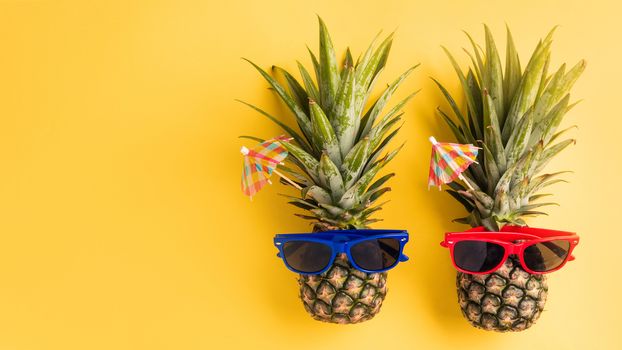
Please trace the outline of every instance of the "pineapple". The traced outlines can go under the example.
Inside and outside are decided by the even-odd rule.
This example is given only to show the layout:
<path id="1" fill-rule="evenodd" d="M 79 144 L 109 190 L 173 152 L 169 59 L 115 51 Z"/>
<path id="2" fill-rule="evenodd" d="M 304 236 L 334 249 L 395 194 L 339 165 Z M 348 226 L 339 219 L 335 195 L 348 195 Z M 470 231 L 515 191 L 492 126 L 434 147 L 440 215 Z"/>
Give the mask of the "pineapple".
<path id="1" fill-rule="evenodd" d="M 474 143 L 483 149 L 478 156 L 478 164 L 474 164 L 464 173 L 465 179 L 472 186 L 471 190 L 459 183 L 452 183 L 447 191 L 467 209 L 469 215 L 455 221 L 473 226 L 483 226 L 490 231 L 498 231 L 502 225 L 526 225 L 525 217 L 546 214 L 538 208 L 557 203 L 539 202 L 541 198 L 550 195 L 539 193 L 542 189 L 563 180 L 558 177 L 566 172 L 540 174 L 551 159 L 568 146 L 576 142 L 572 139 L 559 140 L 568 129 L 557 131 L 563 116 L 575 105 L 570 103 L 569 91 L 587 64 L 582 60 L 569 70 L 563 65 L 554 73 L 548 74 L 553 30 L 539 42 L 524 70 L 521 67 L 510 31 L 507 30 L 506 60 L 504 69 L 489 27 L 485 26 L 485 48 L 480 48 L 467 33 L 474 51 L 469 54 L 472 65 L 465 74 L 449 51 L 445 50 L 458 75 L 466 102 L 465 110 L 460 109 L 451 95 L 439 82 L 434 80 L 452 108 L 453 118 L 439 109 L 439 113 L 460 143 Z M 499 270 L 487 275 L 474 275 L 458 272 L 457 277 L 458 299 L 464 315 L 474 327 L 498 331 L 519 331 L 530 327 L 542 313 L 548 292 L 546 275 L 531 275 L 522 269 L 517 258 L 512 255 Z"/>
<path id="2" fill-rule="evenodd" d="M 401 147 L 386 152 L 389 143 L 397 134 L 402 116 L 401 109 L 416 93 L 409 95 L 384 114 L 381 113 L 394 92 L 416 66 L 409 69 L 386 87 L 377 99 L 366 109 L 373 86 L 386 63 L 392 43 L 392 34 L 378 45 L 371 44 L 364 54 L 354 63 L 349 48 L 341 65 L 337 63 L 334 48 L 325 23 L 319 18 L 320 48 L 318 57 L 310 51 L 315 75 L 315 82 L 304 65 L 298 63 L 302 84 L 283 68 L 273 67 L 273 72 L 282 76 L 287 86 L 287 90 L 269 74 L 250 61 L 294 115 L 300 133 L 256 106 L 245 103 L 280 126 L 292 138 L 291 142 L 282 142 L 290 154 L 286 166 L 280 167 L 303 189 L 298 196 L 287 196 L 289 203 L 307 212 L 295 215 L 311 221 L 314 232 L 338 229 L 363 229 L 380 219 L 370 217 L 383 206 L 376 202 L 391 189 L 384 184 L 395 174 L 387 174 L 372 183 L 373 179 L 384 166 L 395 157 Z M 307 311 L 317 320 L 336 323 L 356 323 L 371 319 L 379 310 L 386 294 L 386 273 L 367 274 L 353 268 L 342 253 L 328 271 L 320 275 L 299 275 L 300 296 Z"/>

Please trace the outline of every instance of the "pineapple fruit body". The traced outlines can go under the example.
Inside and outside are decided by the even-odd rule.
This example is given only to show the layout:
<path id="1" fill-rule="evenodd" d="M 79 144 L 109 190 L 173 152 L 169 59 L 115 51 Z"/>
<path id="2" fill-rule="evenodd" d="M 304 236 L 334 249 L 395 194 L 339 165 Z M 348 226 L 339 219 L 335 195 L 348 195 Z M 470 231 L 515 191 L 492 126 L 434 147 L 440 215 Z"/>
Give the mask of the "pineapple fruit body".
<path id="1" fill-rule="evenodd" d="M 489 231 L 498 231 L 504 224 L 526 226 L 524 218 L 544 214 L 540 208 L 557 203 L 542 202 L 549 194 L 540 193 L 542 189 L 563 181 L 559 177 L 567 172 L 540 174 L 551 159 L 576 140 L 570 139 L 562 140 L 564 133 L 571 129 L 557 130 L 564 116 L 576 103 L 570 103 L 570 89 L 586 67 L 584 60 L 567 70 L 565 63 L 554 73 L 549 72 L 552 31 L 538 43 L 527 65 L 523 70 L 511 35 L 508 29 L 505 62 L 504 68 L 489 27 L 485 26 L 485 46 L 479 47 L 467 33 L 473 49 L 469 54 L 472 64 L 465 74 L 453 56 L 446 50 L 452 64 L 458 75 L 467 107 L 461 110 L 447 89 L 435 80 L 451 108 L 453 117 L 439 109 L 439 114 L 449 127 L 459 143 L 470 143 L 482 148 L 476 161 L 462 174 L 469 187 L 457 182 L 450 183 L 447 192 L 464 206 L 469 215 L 454 221 L 475 227 L 482 226 Z M 499 270 L 487 275 L 475 275 L 459 272 L 457 276 L 458 299 L 463 314 L 472 325 L 488 330 L 501 331 L 521 331 L 533 325 L 543 311 L 548 289 L 545 275 L 530 274 L 523 269 L 515 256 L 511 256 Z"/>
<path id="2" fill-rule="evenodd" d="M 313 65 L 311 70 L 298 63 L 301 78 L 300 82 L 290 73 L 279 67 L 272 68 L 283 79 L 284 85 L 263 69 L 251 62 L 292 113 L 297 125 L 296 130 L 257 106 L 243 102 L 279 126 L 291 137 L 291 141 L 281 143 L 290 152 L 285 164 L 279 168 L 302 189 L 296 196 L 286 195 L 290 203 L 305 212 L 296 215 L 311 222 L 314 232 L 342 229 L 364 229 L 381 219 L 371 218 L 384 205 L 378 200 L 391 190 L 385 183 L 395 174 L 387 174 L 375 180 L 376 175 L 395 157 L 401 148 L 388 150 L 390 143 L 399 132 L 403 106 L 416 94 L 410 94 L 385 112 L 388 102 L 398 87 L 416 67 L 412 67 L 386 86 L 378 98 L 372 101 L 370 97 L 374 84 L 387 61 L 392 42 L 392 34 L 377 45 L 373 42 L 355 62 L 348 48 L 342 62 L 338 63 L 330 36 L 324 22 L 319 18 L 320 30 L 319 56 L 309 51 Z M 300 275 L 300 297 L 307 311 L 317 320 L 338 323 L 356 323 L 371 319 L 378 312 L 386 294 L 386 273 L 367 274 L 353 268 L 344 256 L 339 256 L 327 272 L 320 275 Z M 315 72 L 314 80 L 309 72 Z M 282 181 L 286 186 L 292 184 Z"/>
<path id="3" fill-rule="evenodd" d="M 371 319 L 379 312 L 387 292 L 387 273 L 366 273 L 353 268 L 344 254 L 339 254 L 330 269 L 319 275 L 300 275 L 298 281 L 300 285 L 300 297 L 303 302 L 305 310 L 315 319 L 320 321 L 343 324 L 358 323 Z"/>
<path id="4" fill-rule="evenodd" d="M 478 328 L 503 332 L 510 331 L 521 331 L 530 327 L 540 316 L 544 308 L 548 292 L 547 277 L 543 275 L 531 274 L 523 270 L 518 260 L 514 257 L 509 257 L 503 266 L 491 274 L 469 274 L 461 272 L 457 273 L 456 282 L 458 294 L 458 300 L 462 313 L 471 324 Z"/>

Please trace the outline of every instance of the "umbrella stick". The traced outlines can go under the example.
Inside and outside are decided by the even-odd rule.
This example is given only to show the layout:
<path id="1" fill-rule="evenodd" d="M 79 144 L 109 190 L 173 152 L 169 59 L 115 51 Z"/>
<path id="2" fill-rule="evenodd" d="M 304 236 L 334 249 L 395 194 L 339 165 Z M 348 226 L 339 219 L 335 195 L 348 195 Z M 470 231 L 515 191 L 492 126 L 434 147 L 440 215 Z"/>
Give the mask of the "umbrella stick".
<path id="1" fill-rule="evenodd" d="M 302 190 L 302 188 L 297 184 L 291 180 L 286 176 L 278 171 L 279 170 L 274 169 L 273 172 L 277 174 L 279 176 L 285 180 L 293 186 L 299 190 Z"/>
<path id="2" fill-rule="evenodd" d="M 471 185 L 466 178 L 465 179 L 461 173 L 459 176 L 459 180 L 460 178 L 467 186 L 470 190 L 475 191 L 475 190 Z"/>

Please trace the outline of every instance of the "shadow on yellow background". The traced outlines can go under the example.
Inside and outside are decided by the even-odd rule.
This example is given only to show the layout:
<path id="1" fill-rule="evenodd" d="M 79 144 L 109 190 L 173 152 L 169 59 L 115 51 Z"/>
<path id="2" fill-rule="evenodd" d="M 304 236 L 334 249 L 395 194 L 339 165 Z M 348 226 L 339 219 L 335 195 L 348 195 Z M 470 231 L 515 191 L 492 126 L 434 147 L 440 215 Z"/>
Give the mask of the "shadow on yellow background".
<path id="1" fill-rule="evenodd" d="M 618 143 L 622 120 L 618 103 L 622 68 L 620 5 L 613 1 L 533 1 L 511 2 L 471 1 L 359 1 L 355 2 L 239 1 L 24 1 L 0 1 L 0 325 L 0 349 L 594 349 L 620 349 L 621 282 L 616 274 L 619 254 L 615 226 L 621 194 L 617 179 L 621 169 Z M 481 38 L 483 22 L 488 23 L 502 44 L 505 21 L 511 26 L 523 62 L 541 36 L 560 23 L 553 49 L 553 66 L 586 58 L 589 67 L 574 89 L 573 98 L 585 100 L 567 116 L 566 125 L 578 124 L 577 143 L 549 166 L 550 170 L 572 169 L 571 183 L 554 187 L 555 199 L 563 205 L 529 224 L 579 232 L 583 236 L 574 261 L 550 277 L 550 294 L 545 313 L 533 328 L 519 334 L 495 334 L 474 329 L 463 320 L 456 302 L 455 275 L 447 252 L 438 245 L 444 231 L 463 228 L 450 220 L 464 213 L 447 194 L 426 188 L 429 153 L 428 135 L 451 139 L 433 112 L 437 105 L 446 106 L 428 77 L 435 76 L 456 94 L 459 86 L 440 44 L 455 52 L 467 44 L 462 28 Z M 386 171 L 396 171 L 389 203 L 378 215 L 386 221 L 374 227 L 407 228 L 413 236 L 405 252 L 412 258 L 389 273 L 389 294 L 378 317 L 368 322 L 346 327 L 311 321 L 298 299 L 296 278 L 275 255 L 271 236 L 277 232 L 298 232 L 310 229 L 276 193 L 290 191 L 279 184 L 263 190 L 251 204 L 239 191 L 241 133 L 269 137 L 280 133 L 271 123 L 233 100 L 244 99 L 283 116 L 285 112 L 257 73 L 239 57 L 249 57 L 265 68 L 275 64 L 291 69 L 297 58 L 308 64 L 305 44 L 316 50 L 317 30 L 315 12 L 323 16 L 340 51 L 349 45 L 357 55 L 380 29 L 398 32 L 381 84 L 388 82 L 414 63 L 422 63 L 394 99 L 421 88 L 422 92 L 406 107 L 406 123 L 395 144 L 408 140 L 404 149 Z"/>

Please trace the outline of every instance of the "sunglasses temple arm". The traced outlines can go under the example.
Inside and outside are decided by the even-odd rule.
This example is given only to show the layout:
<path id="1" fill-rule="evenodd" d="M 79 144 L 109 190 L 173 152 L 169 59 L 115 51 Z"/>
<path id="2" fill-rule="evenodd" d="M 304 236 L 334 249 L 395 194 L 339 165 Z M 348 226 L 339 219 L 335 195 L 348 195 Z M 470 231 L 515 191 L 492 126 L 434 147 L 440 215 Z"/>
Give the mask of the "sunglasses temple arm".
<path id="1" fill-rule="evenodd" d="M 409 259 L 409 257 L 404 254 L 403 253 L 400 257 L 399 261 L 402 262 L 408 261 Z"/>
<path id="2" fill-rule="evenodd" d="M 572 261 L 575 260 L 575 256 L 574 255 L 570 255 L 568 259 L 568 261 Z"/>

